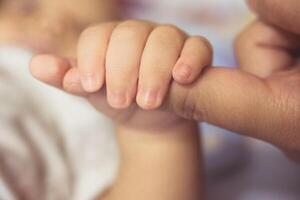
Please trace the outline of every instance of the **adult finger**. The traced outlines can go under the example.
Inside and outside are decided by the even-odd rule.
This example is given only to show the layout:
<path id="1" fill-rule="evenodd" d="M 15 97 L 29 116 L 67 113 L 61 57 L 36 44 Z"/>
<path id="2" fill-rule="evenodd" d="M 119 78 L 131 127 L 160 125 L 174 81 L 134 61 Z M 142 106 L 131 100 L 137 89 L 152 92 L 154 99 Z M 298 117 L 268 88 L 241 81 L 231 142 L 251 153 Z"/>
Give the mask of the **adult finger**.
<path id="1" fill-rule="evenodd" d="M 295 108 L 296 103 L 289 99 L 288 102 L 282 102 L 282 98 L 276 98 L 273 93 L 272 89 L 264 80 L 250 74 L 237 69 L 215 68 L 207 68 L 201 77 L 196 83 L 184 87 L 174 82 L 170 92 L 168 104 L 172 110 L 184 117 L 210 123 L 232 131 L 263 140 L 283 148 L 297 149 L 300 152 L 299 146 L 300 136 L 295 130 L 300 130 L 298 121 L 299 117 L 295 117 L 295 112 L 298 112 Z"/>
<path id="2" fill-rule="evenodd" d="M 260 18 L 269 23 L 273 24 L 282 28 L 288 31 L 290 31 L 294 33 L 300 34 L 300 21 L 298 20 L 300 17 L 300 1 L 298 0 L 284 0 L 286 1 L 278 0 L 247 0 L 248 3 L 251 9 L 258 14 L 259 18 Z"/>
<path id="3" fill-rule="evenodd" d="M 294 54 L 300 46 L 300 42 L 299 38 L 295 35 L 282 30 L 265 23 L 261 21 L 257 20 L 250 24 L 244 31 L 240 33 L 235 42 L 235 49 L 239 65 L 243 70 L 256 75 L 263 78 L 267 77 L 274 72 L 285 69 L 293 65 L 295 61 Z"/>

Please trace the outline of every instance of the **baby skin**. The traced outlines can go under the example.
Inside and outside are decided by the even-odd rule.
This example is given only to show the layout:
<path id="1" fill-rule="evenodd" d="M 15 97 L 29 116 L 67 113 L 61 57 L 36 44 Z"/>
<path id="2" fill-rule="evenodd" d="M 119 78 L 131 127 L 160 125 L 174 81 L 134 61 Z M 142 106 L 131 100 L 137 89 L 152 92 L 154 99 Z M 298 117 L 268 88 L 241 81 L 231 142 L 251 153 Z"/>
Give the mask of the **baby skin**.
<path id="1" fill-rule="evenodd" d="M 120 169 L 115 183 L 102 199 L 109 200 L 117 200 L 121 199 L 130 200 L 139 199 L 150 200 L 198 200 L 203 198 L 203 181 L 200 138 L 198 132 L 197 123 L 177 115 L 172 102 L 183 101 L 187 94 L 181 95 L 186 90 L 172 87 L 178 83 L 185 85 L 191 84 L 198 79 L 205 67 L 210 66 L 212 59 L 212 47 L 202 36 L 191 37 L 178 28 L 172 25 L 162 25 L 151 22 L 129 20 L 131 21 L 105 23 L 88 28 L 81 35 L 78 43 L 76 59 L 69 59 L 56 55 L 38 55 L 33 58 L 30 65 L 30 70 L 33 76 L 43 82 L 69 93 L 86 98 L 95 108 L 112 119 L 115 124 L 120 156 Z"/>

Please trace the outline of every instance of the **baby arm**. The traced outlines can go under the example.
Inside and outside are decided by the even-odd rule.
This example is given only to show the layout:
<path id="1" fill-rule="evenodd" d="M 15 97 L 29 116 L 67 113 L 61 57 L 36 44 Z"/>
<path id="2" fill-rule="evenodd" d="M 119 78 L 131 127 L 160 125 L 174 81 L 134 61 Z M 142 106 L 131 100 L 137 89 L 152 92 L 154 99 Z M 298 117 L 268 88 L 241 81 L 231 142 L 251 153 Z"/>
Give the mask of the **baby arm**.
<path id="1" fill-rule="evenodd" d="M 128 200 L 137 200 L 141 199 L 146 200 L 198 200 L 202 199 L 203 193 L 203 181 L 201 153 L 197 125 L 193 122 L 187 122 L 169 129 L 164 130 L 138 131 L 132 130 L 122 127 L 117 127 L 117 135 L 120 154 L 120 166 L 118 175 L 114 184 L 111 188 L 100 200 L 117 200 L 121 199 Z"/>

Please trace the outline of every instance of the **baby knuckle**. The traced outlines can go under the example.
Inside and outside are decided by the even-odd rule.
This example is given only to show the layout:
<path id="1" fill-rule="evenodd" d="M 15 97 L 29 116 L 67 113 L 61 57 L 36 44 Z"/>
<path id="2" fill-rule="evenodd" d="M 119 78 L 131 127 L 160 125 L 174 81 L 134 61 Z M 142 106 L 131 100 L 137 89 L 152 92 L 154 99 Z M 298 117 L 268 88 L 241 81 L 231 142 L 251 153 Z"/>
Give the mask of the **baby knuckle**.
<path id="1" fill-rule="evenodd" d="M 168 24 L 164 24 L 166 25 L 162 25 L 158 27 L 157 26 L 157 30 L 161 32 L 161 34 L 165 34 L 170 36 L 181 37 L 183 35 L 183 31 L 179 29 L 179 28 L 174 25 Z"/>
<path id="2" fill-rule="evenodd" d="M 161 42 L 165 42 L 172 43 L 182 42 L 182 41 L 185 36 L 185 35 L 180 29 L 173 25 L 160 25 L 162 26 L 158 26 L 152 33 L 152 35 L 158 36 L 157 37 Z"/>
<path id="3" fill-rule="evenodd" d="M 90 41 L 97 40 L 97 41 L 103 37 L 109 37 L 110 33 L 111 33 L 110 31 L 112 27 L 115 27 L 116 23 L 112 22 L 108 23 L 104 23 L 99 25 L 94 25 L 87 28 L 81 33 L 79 40 L 79 42 L 84 41 Z"/>
<path id="4" fill-rule="evenodd" d="M 194 45 L 201 51 L 197 51 L 197 52 L 201 52 L 201 54 L 203 53 L 207 53 L 206 55 L 207 57 L 211 57 L 213 54 L 213 48 L 210 42 L 205 38 L 201 36 L 194 36 L 189 39 L 192 45 Z"/>
<path id="5" fill-rule="evenodd" d="M 190 38 L 191 42 L 192 42 L 199 45 L 200 46 L 202 46 L 206 48 L 207 49 L 212 50 L 213 47 L 212 46 L 210 42 L 205 37 L 199 36 L 193 36 L 191 37 Z"/>
<path id="6" fill-rule="evenodd" d="M 120 23 L 119 23 L 118 27 L 120 27 L 129 28 L 129 29 L 138 27 L 142 25 L 145 25 L 145 22 L 138 20 L 127 20 L 125 21 L 124 21 Z"/>
<path id="7" fill-rule="evenodd" d="M 149 41 L 156 43 L 161 45 L 159 46 L 163 46 L 167 48 L 176 48 L 176 49 L 183 44 L 184 40 L 184 37 L 180 30 L 176 28 L 170 28 L 169 26 L 163 25 L 164 26 L 160 26 L 153 30 L 149 37 L 151 40 Z"/>
<path id="8" fill-rule="evenodd" d="M 89 27 L 82 32 L 80 38 L 86 38 L 95 37 L 101 28 L 100 26 L 93 26 Z"/>
<path id="9" fill-rule="evenodd" d="M 118 33 L 123 34 L 126 36 L 133 37 L 137 37 L 135 36 L 141 33 L 147 33 L 149 29 L 153 26 L 152 24 L 145 21 L 135 20 L 129 20 L 122 22 L 118 25 L 116 29 Z"/>
<path id="10" fill-rule="evenodd" d="M 114 32 L 114 36 L 117 37 L 115 36 L 122 38 L 129 39 L 133 39 L 137 37 L 138 33 L 136 30 L 136 28 L 131 26 L 123 25 L 119 25 Z"/>

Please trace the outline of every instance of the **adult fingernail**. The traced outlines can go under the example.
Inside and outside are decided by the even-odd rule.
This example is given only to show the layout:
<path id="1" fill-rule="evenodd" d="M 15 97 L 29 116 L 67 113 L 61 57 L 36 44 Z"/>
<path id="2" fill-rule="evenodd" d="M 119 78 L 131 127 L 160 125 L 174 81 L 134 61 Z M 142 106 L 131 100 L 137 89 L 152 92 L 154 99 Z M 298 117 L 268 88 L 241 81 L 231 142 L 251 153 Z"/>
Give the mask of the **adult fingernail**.
<path id="1" fill-rule="evenodd" d="M 81 78 L 83 89 L 87 91 L 88 92 L 96 92 L 99 88 L 100 81 L 98 76 L 96 74 L 92 73 L 84 73 L 81 77 Z"/>

